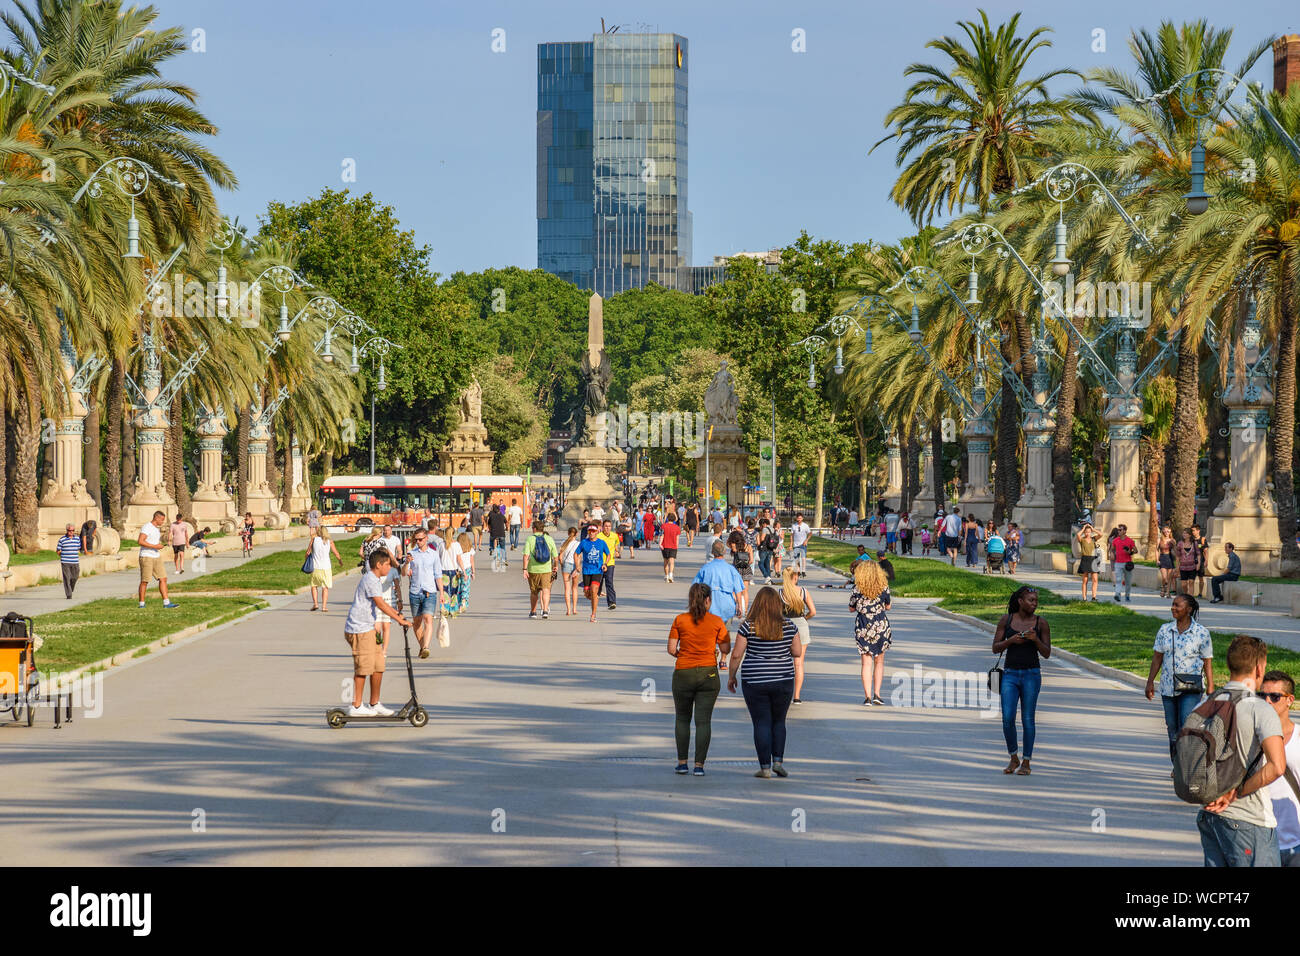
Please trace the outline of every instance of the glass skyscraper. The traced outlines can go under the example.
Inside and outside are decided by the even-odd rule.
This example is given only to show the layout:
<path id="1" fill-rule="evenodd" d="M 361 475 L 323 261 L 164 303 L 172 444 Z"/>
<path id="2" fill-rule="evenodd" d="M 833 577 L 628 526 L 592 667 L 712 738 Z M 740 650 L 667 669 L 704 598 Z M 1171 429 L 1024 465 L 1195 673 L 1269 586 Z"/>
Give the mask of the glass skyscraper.
<path id="1" fill-rule="evenodd" d="M 538 267 L 605 296 L 652 282 L 670 288 L 691 289 L 691 221 L 687 203 L 687 97 L 688 41 L 677 34 L 599 34 L 589 42 L 551 43 L 538 45 L 537 182 Z"/>

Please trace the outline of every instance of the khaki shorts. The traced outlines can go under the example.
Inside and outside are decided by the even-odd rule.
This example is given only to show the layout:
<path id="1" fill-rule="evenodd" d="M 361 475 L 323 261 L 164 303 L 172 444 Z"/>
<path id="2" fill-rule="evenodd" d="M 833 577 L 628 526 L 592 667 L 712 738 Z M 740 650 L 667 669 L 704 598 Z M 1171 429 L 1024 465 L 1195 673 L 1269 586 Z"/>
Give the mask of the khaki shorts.
<path id="1" fill-rule="evenodd" d="M 554 573 L 550 571 L 538 573 L 528 572 L 528 578 L 530 593 L 538 593 L 543 590 L 550 588 L 554 579 Z"/>
<path id="2" fill-rule="evenodd" d="M 150 579 L 165 581 L 167 576 L 166 565 L 162 556 L 152 557 L 139 556 L 140 580 L 147 583 Z"/>
<path id="3" fill-rule="evenodd" d="M 354 667 L 354 676 L 361 677 L 384 673 L 386 657 L 383 646 L 375 642 L 376 632 L 372 630 L 363 634 L 345 633 L 345 637 L 352 651 Z"/>

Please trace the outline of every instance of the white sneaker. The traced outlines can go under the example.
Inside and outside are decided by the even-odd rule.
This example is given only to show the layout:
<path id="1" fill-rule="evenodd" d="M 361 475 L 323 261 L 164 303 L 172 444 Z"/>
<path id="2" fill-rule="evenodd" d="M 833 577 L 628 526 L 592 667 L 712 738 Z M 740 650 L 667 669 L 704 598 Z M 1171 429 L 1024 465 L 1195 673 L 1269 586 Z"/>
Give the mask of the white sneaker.
<path id="1" fill-rule="evenodd" d="M 394 711 L 386 707 L 381 703 L 377 703 L 373 705 L 369 705 L 374 715 L 385 717 L 394 715 Z"/>
<path id="2" fill-rule="evenodd" d="M 366 717 L 375 716 L 375 711 L 368 705 L 363 703 L 361 706 L 351 705 L 348 710 L 348 717 Z"/>

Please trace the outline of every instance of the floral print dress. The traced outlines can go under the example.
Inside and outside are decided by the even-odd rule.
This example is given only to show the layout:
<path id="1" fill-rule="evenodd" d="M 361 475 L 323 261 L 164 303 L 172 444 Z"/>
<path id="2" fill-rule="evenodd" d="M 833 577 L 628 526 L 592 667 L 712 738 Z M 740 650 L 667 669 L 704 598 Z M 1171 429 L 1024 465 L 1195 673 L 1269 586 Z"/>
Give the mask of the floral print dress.
<path id="1" fill-rule="evenodd" d="M 856 612 L 855 629 L 855 637 L 860 655 L 876 656 L 883 653 L 892 644 L 892 632 L 885 608 L 890 603 L 890 591 L 886 588 L 877 597 L 869 599 L 855 590 L 850 598 L 849 609 Z"/>

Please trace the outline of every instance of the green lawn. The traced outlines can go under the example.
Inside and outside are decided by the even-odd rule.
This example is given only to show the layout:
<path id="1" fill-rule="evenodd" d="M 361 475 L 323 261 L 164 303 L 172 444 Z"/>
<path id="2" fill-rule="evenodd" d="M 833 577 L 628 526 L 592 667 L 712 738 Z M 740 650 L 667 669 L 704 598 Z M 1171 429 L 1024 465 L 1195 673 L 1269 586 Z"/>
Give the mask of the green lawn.
<path id="1" fill-rule="evenodd" d="M 1071 543 L 1053 543 L 1048 544 L 1029 546 L 1034 550 L 1044 550 L 1070 553 L 1072 549 Z"/>
<path id="2" fill-rule="evenodd" d="M 302 539 L 300 546 L 248 560 L 234 567 L 192 579 L 169 584 L 171 593 L 178 594 L 197 591 L 238 590 L 260 593 L 289 593 L 309 583 L 309 576 L 302 573 L 301 568 L 306 550 L 306 539 Z M 343 560 L 343 564 L 334 563 L 334 574 L 355 566 L 358 560 L 357 551 L 364 536 L 359 535 L 334 541 Z"/>
<path id="3" fill-rule="evenodd" d="M 1084 602 L 1064 599 L 1045 589 L 1039 589 L 1040 613 L 1050 622 L 1053 643 L 1095 661 L 1146 677 L 1149 669 L 1152 643 L 1161 621 L 1108 602 Z M 974 574 L 934 561 L 910 558 L 890 558 L 897 576 L 890 593 L 900 597 L 941 597 L 938 606 L 996 624 L 1005 612 L 1011 595 L 1021 584 L 1011 577 Z M 856 555 L 856 547 L 813 539 L 809 544 L 809 558 L 845 570 Z M 1300 653 L 1270 644 L 1269 664 L 1300 676 Z M 1226 680 L 1226 649 L 1233 635 L 1212 631 L 1215 653 L 1216 681 Z"/>
<path id="4" fill-rule="evenodd" d="M 55 561 L 59 560 L 58 553 L 53 550 L 41 550 L 31 554 L 24 554 L 11 552 L 9 563 L 10 567 Z"/>
<path id="5" fill-rule="evenodd" d="M 135 599 L 102 599 L 62 611 L 40 615 L 35 618 L 36 633 L 46 641 L 36 656 L 38 667 L 44 671 L 68 671 L 95 661 L 139 647 L 196 624 L 208 622 L 210 626 L 230 620 L 266 606 L 266 602 L 253 596 L 233 597 L 194 598 L 178 601 L 179 608 L 165 611 L 155 593 L 151 593 L 147 608 L 140 609 Z"/>

